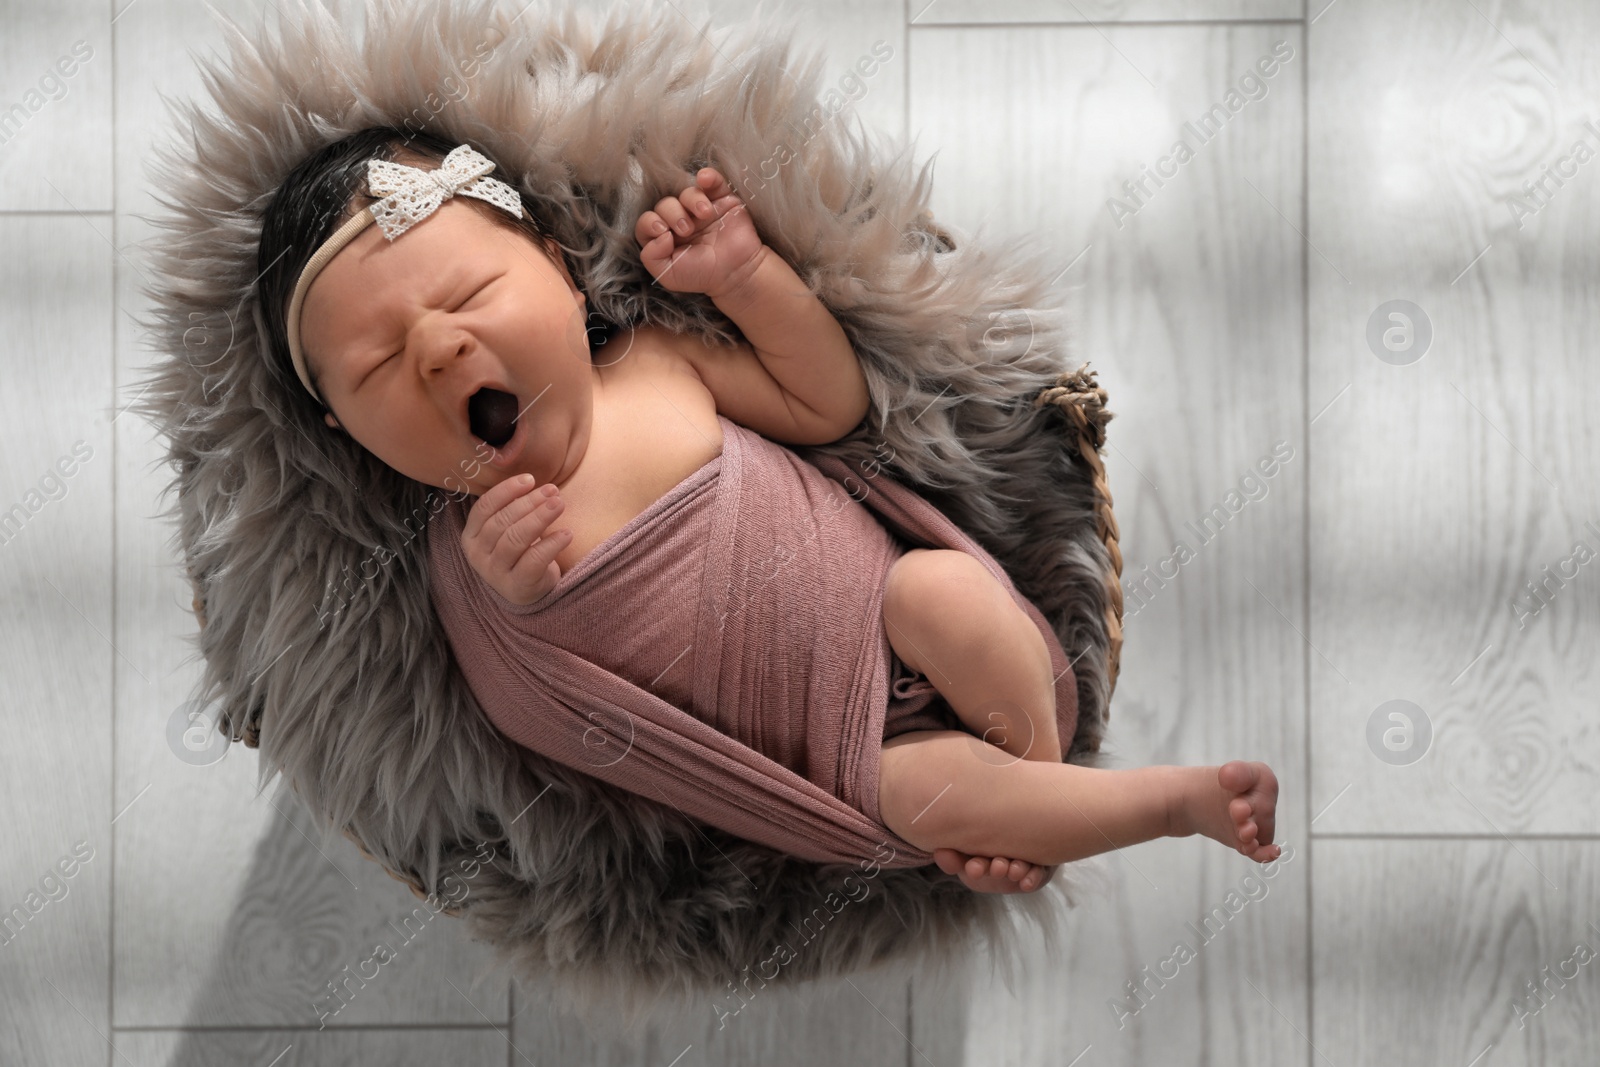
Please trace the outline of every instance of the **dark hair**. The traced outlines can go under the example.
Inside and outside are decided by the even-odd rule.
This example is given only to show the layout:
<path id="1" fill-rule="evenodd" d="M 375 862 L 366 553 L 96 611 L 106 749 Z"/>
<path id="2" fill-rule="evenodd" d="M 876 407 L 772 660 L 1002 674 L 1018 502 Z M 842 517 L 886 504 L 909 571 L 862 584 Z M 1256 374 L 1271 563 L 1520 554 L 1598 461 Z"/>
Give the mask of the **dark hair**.
<path id="1" fill-rule="evenodd" d="M 370 127 L 327 145 L 298 164 L 283 181 L 264 214 L 258 250 L 256 296 L 265 321 L 270 365 L 285 388 L 310 403 L 314 402 L 299 383 L 289 351 L 286 324 L 288 306 L 302 270 L 317 249 L 347 220 L 377 201 L 366 185 L 367 160 L 376 158 L 434 169 L 458 143 L 425 131 L 408 131 L 392 127 Z M 518 221 L 499 208 L 471 196 L 460 199 L 497 224 L 527 236 L 544 255 L 551 255 L 543 239 L 549 235 L 537 224 L 533 201 L 519 189 L 525 213 Z M 518 186 L 497 163 L 493 176 Z"/>

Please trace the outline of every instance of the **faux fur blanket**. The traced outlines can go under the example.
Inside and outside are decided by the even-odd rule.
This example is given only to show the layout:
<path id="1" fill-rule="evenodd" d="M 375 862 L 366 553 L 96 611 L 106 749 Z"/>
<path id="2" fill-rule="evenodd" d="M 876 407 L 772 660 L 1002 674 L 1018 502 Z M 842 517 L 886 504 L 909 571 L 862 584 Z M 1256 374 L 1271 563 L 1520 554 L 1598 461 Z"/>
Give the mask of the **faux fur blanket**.
<path id="1" fill-rule="evenodd" d="M 489 843 L 497 856 L 474 877 L 462 922 L 521 975 L 549 976 L 574 1008 L 722 989 L 820 911 L 829 928 L 769 980 L 792 983 L 897 958 L 935 966 L 974 933 L 1006 941 L 1033 920 L 1051 929 L 1060 897 L 1085 873 L 1071 864 L 1041 893 L 977 895 L 933 866 L 871 872 L 869 891 L 840 910 L 822 907 L 859 869 L 788 858 L 537 755 L 498 734 L 457 670 L 429 597 L 424 529 L 434 490 L 406 479 L 324 425 L 314 404 L 274 388 L 253 293 L 262 213 L 287 172 L 317 148 L 370 125 L 424 128 L 494 153 L 498 177 L 529 192 L 553 223 L 592 308 L 616 324 L 653 324 L 727 343 L 735 329 L 709 300 L 655 286 L 639 261 L 632 231 L 639 214 L 709 164 L 733 179 L 761 233 L 833 310 L 861 359 L 874 403 L 862 430 L 814 452 L 884 469 L 926 497 L 991 553 L 1049 622 L 1075 666 L 1080 714 L 1068 759 L 1096 763 L 1107 703 L 1107 551 L 1095 534 L 1094 491 L 1061 408 L 1032 402 L 1068 368 L 1066 324 L 1049 285 L 1060 267 L 1042 242 L 944 238 L 927 212 L 929 173 L 861 125 L 839 88 L 821 89 L 822 54 L 791 54 L 794 26 L 771 18 L 723 29 L 677 4 L 616 7 L 602 26 L 581 13 L 470 0 L 371 3 L 367 13 L 275 4 L 251 27 L 224 21 L 226 53 L 200 57 L 207 99 L 168 102 L 173 130 L 148 161 L 161 212 L 145 251 L 151 372 L 127 391 L 166 442 L 177 495 L 175 541 L 199 594 L 200 699 L 213 702 L 230 737 L 259 742 L 261 787 L 281 771 L 331 838 L 346 829 L 387 866 L 437 891 L 441 877 Z"/>
<path id="2" fill-rule="evenodd" d="M 1057 684 L 1058 736 L 1071 739 L 1076 719 L 1076 689 L 1065 654 L 1044 619 L 1017 594 L 998 563 L 928 503 L 887 475 L 847 471 L 832 479 L 788 449 L 719 414 L 723 450 L 577 562 L 544 597 L 524 606 L 507 601 L 474 571 L 459 546 L 469 504 L 452 500 L 428 524 L 430 588 L 458 665 L 479 705 L 503 734 L 543 755 L 751 841 L 815 862 L 852 863 L 879 859 L 885 870 L 927 865 L 933 856 L 895 835 L 882 821 L 878 802 L 880 758 L 890 704 L 891 650 L 881 617 L 886 573 L 905 550 L 899 542 L 965 551 L 982 561 L 1031 616 L 1049 648 Z"/>

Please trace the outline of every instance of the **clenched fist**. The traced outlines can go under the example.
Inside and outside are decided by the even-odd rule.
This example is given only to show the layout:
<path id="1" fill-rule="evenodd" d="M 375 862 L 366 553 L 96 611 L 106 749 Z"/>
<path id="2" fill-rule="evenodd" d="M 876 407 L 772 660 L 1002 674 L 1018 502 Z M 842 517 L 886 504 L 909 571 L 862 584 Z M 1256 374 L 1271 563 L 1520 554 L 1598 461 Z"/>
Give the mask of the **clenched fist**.
<path id="1" fill-rule="evenodd" d="M 765 247 L 744 204 L 717 168 L 703 167 L 697 172 L 693 183 L 676 196 L 662 197 L 653 209 L 641 213 L 634 234 L 641 246 L 641 262 L 663 287 L 676 292 L 703 293 L 715 299 L 737 288 L 758 266 Z"/>
<path id="2" fill-rule="evenodd" d="M 481 496 L 469 511 L 460 542 L 469 564 L 494 590 L 511 603 L 521 606 L 530 605 L 550 592 L 561 578 L 560 568 L 554 556 L 571 541 L 572 532 L 569 528 L 551 532 L 547 529 L 565 507 L 552 482 L 536 490 L 534 476 L 523 474 L 501 481 Z"/>

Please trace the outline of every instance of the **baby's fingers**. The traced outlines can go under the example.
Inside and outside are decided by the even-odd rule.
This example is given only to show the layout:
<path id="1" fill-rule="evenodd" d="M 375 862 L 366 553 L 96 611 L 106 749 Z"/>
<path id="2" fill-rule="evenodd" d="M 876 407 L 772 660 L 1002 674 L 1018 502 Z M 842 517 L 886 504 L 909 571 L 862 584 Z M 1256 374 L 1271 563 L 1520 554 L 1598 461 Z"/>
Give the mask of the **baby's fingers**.
<path id="1" fill-rule="evenodd" d="M 730 196 L 731 191 L 719 173 L 710 168 L 703 168 L 697 176 L 696 184 L 685 189 L 679 196 L 679 201 L 692 216 L 704 223 L 722 215 L 737 198 Z"/>
<path id="2" fill-rule="evenodd" d="M 561 571 L 555 560 L 556 555 L 571 542 L 572 532 L 568 527 L 546 535 L 526 549 L 510 571 L 511 582 L 520 594 L 516 599 L 520 602 L 531 603 L 548 593 L 560 579 Z"/>
<path id="3" fill-rule="evenodd" d="M 709 199 L 716 200 L 735 192 L 719 170 L 713 167 L 703 167 L 696 173 L 695 184 L 696 190 Z"/>
<path id="4" fill-rule="evenodd" d="M 539 537 L 544 527 L 560 510 L 560 496 L 547 495 L 544 487 L 533 489 L 531 480 L 524 482 L 520 476 L 497 484 L 481 497 L 470 512 L 462 536 L 463 549 L 468 559 L 479 572 L 488 576 L 506 574 L 520 557 L 523 551 Z"/>
<path id="5" fill-rule="evenodd" d="M 660 221 L 680 238 L 689 238 L 696 228 L 696 222 L 690 215 L 688 208 L 678 197 L 668 196 L 660 199 L 654 206 L 653 211 L 644 214 L 654 214 Z M 655 235 L 659 232 L 652 223 L 651 236 Z"/>
<path id="6" fill-rule="evenodd" d="M 545 546 L 555 535 L 547 536 L 548 526 L 564 511 L 564 502 L 559 496 L 544 498 L 540 493 L 529 494 L 534 500 L 500 535 L 489 552 L 489 565 L 495 572 L 511 572 L 519 566 L 525 555 L 537 543 Z M 571 531 L 562 531 L 569 537 Z"/>
<path id="7" fill-rule="evenodd" d="M 500 524 L 491 530 L 490 543 L 498 537 L 505 527 L 526 512 L 527 508 L 521 508 L 508 515 L 501 515 L 508 507 L 528 500 L 530 506 L 542 497 L 534 492 L 535 482 L 531 475 L 520 475 L 500 481 L 479 497 L 469 510 L 462 534 L 463 544 L 479 540 L 485 528 L 494 520 Z"/>
<path id="8" fill-rule="evenodd" d="M 651 241 L 670 234 L 668 223 L 654 210 L 647 210 L 640 215 L 635 230 L 635 237 L 641 246 L 645 246 Z M 671 240 L 669 235 L 668 244 L 668 252 L 671 247 Z"/>

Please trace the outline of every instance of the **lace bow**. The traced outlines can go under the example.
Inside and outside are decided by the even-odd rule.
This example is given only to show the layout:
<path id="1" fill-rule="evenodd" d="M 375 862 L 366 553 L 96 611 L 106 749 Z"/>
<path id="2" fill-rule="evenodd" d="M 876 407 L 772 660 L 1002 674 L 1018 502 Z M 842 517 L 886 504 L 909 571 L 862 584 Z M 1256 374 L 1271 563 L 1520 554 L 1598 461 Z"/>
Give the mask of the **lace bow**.
<path id="1" fill-rule="evenodd" d="M 486 201 L 521 219 L 522 205 L 519 194 L 504 182 L 486 176 L 496 165 L 465 143 L 448 152 L 438 169 L 430 171 L 382 160 L 369 160 L 367 180 L 372 195 L 384 198 L 369 208 L 386 238 L 392 241 L 412 226 L 429 216 L 447 199 L 459 193 Z"/>

